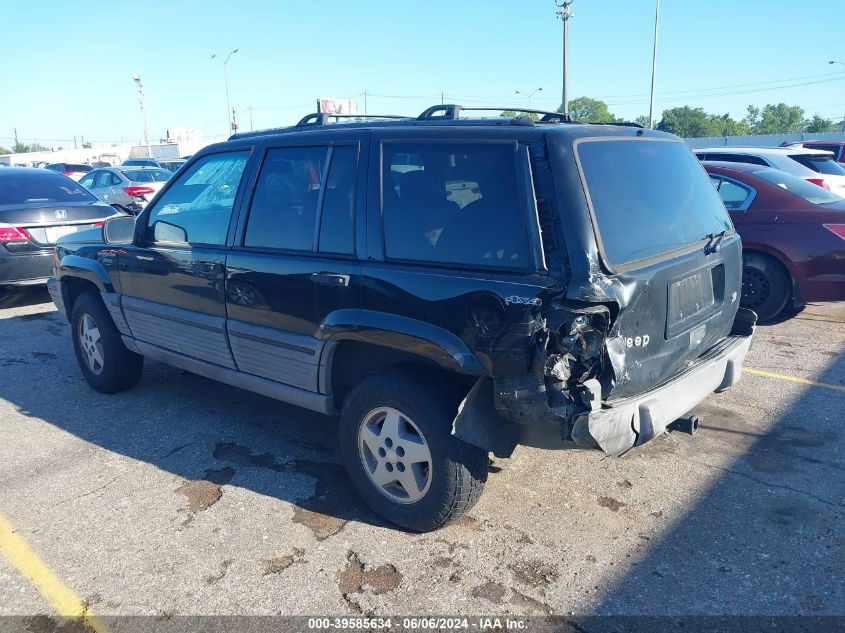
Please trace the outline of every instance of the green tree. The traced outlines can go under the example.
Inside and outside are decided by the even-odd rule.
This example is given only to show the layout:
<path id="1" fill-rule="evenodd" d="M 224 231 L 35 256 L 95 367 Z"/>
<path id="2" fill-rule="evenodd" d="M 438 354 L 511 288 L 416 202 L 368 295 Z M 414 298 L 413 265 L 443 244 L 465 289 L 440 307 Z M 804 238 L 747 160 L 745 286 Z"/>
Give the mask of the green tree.
<path id="1" fill-rule="evenodd" d="M 817 114 L 814 114 L 812 118 L 805 121 L 804 124 L 804 131 L 810 133 L 822 133 L 834 131 L 836 127 L 832 120 L 824 118 Z"/>
<path id="2" fill-rule="evenodd" d="M 516 111 L 507 110 L 501 112 L 500 117 L 507 118 L 514 118 L 518 116 L 527 116 L 535 121 L 539 120 L 540 116 L 536 113 L 524 113 Z"/>
<path id="3" fill-rule="evenodd" d="M 683 138 L 714 136 L 718 136 L 722 134 L 712 116 L 707 114 L 702 108 L 692 108 L 688 106 L 683 106 L 664 111 L 661 120 L 656 126 L 658 130 L 669 132 Z"/>
<path id="4" fill-rule="evenodd" d="M 20 142 L 16 142 L 13 146 L 12 153 L 24 153 L 42 151 L 48 151 L 49 148 L 38 143 L 37 142 L 30 145 L 25 144 Z"/>
<path id="5" fill-rule="evenodd" d="M 750 105 L 747 110 L 748 114 L 745 119 L 754 134 L 778 134 L 797 133 L 802 131 L 802 125 L 804 121 L 804 110 L 799 106 L 790 106 L 784 103 L 768 104 L 761 109 Z"/>
<path id="6" fill-rule="evenodd" d="M 0 146 L 0 155 L 13 153 L 11 152 L 12 151 L 4 147 Z"/>
<path id="7" fill-rule="evenodd" d="M 91 143 L 87 142 L 86 142 L 82 144 L 82 148 L 85 149 L 91 149 L 92 147 Z"/>
<path id="8" fill-rule="evenodd" d="M 711 118 L 712 124 L 716 129 L 720 130 L 717 135 L 722 136 L 742 136 L 751 134 L 751 129 L 747 123 L 743 120 L 737 121 L 731 118 L 729 114 L 725 114 L 720 116 L 714 114 Z"/>
<path id="9" fill-rule="evenodd" d="M 585 122 L 607 123 L 620 122 L 621 120 L 609 112 L 607 104 L 604 101 L 583 96 L 569 101 L 569 114 L 575 120 Z M 557 111 L 563 112 L 562 105 Z"/>
<path id="10" fill-rule="evenodd" d="M 637 117 L 636 116 L 635 122 L 641 125 L 646 128 L 648 128 L 650 123 L 649 116 L 647 115 L 641 115 Z"/>

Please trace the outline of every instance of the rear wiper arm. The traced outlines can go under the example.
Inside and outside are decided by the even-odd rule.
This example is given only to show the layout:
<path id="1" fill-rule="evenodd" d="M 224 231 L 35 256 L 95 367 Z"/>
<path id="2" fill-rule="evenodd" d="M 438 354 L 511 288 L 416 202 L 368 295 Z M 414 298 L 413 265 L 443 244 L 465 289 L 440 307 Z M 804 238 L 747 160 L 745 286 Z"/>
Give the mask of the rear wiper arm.
<path id="1" fill-rule="evenodd" d="M 728 231 L 724 230 L 719 233 L 712 233 L 707 235 L 708 241 L 704 248 L 705 255 L 718 252 L 721 247 L 721 243 Z"/>

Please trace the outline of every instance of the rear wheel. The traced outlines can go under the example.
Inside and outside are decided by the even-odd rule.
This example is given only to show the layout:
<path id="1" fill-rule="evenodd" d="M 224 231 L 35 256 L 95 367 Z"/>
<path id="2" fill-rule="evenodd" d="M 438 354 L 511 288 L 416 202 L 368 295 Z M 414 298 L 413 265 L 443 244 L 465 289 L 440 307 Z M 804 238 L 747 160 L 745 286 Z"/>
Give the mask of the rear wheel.
<path id="1" fill-rule="evenodd" d="M 741 306 L 755 311 L 761 322 L 772 320 L 783 310 L 789 299 L 791 292 L 790 275 L 780 262 L 769 256 L 756 253 L 748 253 L 743 256 L 743 278 Z"/>
<path id="2" fill-rule="evenodd" d="M 451 435 L 451 423 L 455 415 L 450 398 L 424 379 L 405 372 L 385 372 L 365 378 L 348 396 L 342 413 L 340 427 L 340 450 L 352 482 L 365 501 L 377 514 L 398 525 L 420 532 L 437 529 L 469 510 L 479 498 L 486 480 L 488 459 L 486 452 L 463 442 Z"/>
<path id="3" fill-rule="evenodd" d="M 120 335 L 100 297 L 92 292 L 83 292 L 74 303 L 71 316 L 74 349 L 78 363 L 87 382 L 95 389 L 104 393 L 116 393 L 133 387 L 140 381 L 143 365 L 143 357 L 128 350 L 121 339 Z"/>

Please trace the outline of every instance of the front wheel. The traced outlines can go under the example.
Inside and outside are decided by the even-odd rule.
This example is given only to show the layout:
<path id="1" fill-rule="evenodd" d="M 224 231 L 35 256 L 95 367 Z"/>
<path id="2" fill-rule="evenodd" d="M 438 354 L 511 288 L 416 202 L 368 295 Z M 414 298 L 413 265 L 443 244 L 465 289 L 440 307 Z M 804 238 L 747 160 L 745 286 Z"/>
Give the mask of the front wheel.
<path id="1" fill-rule="evenodd" d="M 451 423 L 455 414 L 449 398 L 435 389 L 434 385 L 408 372 L 385 372 L 365 378 L 347 397 L 340 420 L 340 450 L 354 487 L 376 513 L 395 524 L 420 532 L 430 531 L 441 527 L 470 509 L 481 495 L 487 475 L 488 456 L 485 451 L 467 444 L 451 435 Z"/>
<path id="2" fill-rule="evenodd" d="M 92 292 L 84 292 L 74 302 L 71 317 L 74 351 L 81 370 L 88 383 L 95 389 L 104 393 L 116 393 L 133 387 L 139 382 L 143 367 L 143 357 L 128 350 L 124 344 L 116 327 L 100 297 Z"/>

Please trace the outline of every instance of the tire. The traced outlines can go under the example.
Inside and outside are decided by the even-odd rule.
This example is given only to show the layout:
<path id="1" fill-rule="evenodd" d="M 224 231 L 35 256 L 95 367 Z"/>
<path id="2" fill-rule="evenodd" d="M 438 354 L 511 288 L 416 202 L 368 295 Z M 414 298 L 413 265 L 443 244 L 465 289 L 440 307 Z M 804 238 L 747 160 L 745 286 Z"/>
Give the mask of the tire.
<path id="1" fill-rule="evenodd" d="M 791 295 L 791 279 L 788 272 L 781 263 L 769 256 L 756 253 L 746 253 L 743 257 L 743 277 L 741 306 L 755 311 L 760 322 L 770 321 L 783 311 Z"/>
<path id="2" fill-rule="evenodd" d="M 353 485 L 370 508 L 388 521 L 414 531 L 425 532 L 440 528 L 469 510 L 480 497 L 487 477 L 488 455 L 485 451 L 465 443 L 451 435 L 451 424 L 456 412 L 452 397 L 435 388 L 433 383 L 405 371 L 388 371 L 369 376 L 359 383 L 347 396 L 342 412 L 339 429 L 340 451 Z M 391 476 L 397 479 L 392 482 L 377 484 L 376 479 L 386 482 Z M 425 451 L 429 458 L 425 467 Z"/>
<path id="3" fill-rule="evenodd" d="M 143 357 L 126 348 L 114 323 L 100 297 L 92 292 L 84 292 L 74 302 L 71 314 L 72 339 L 77 361 L 86 380 L 97 391 L 112 394 L 132 388 L 140 381 L 143 367 Z"/>

